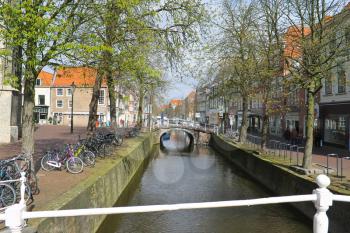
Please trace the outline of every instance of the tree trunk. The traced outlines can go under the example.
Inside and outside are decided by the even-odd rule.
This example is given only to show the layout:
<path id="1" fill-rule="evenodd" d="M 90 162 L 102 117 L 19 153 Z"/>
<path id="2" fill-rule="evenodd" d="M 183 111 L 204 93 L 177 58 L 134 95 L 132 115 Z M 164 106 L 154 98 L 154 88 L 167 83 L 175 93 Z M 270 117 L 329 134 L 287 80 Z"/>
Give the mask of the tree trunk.
<path id="1" fill-rule="evenodd" d="M 307 112 L 306 133 L 306 141 L 304 153 L 303 164 L 303 168 L 308 169 L 310 169 L 312 165 L 312 160 L 313 140 L 313 134 L 314 116 L 314 112 L 315 96 L 313 92 L 313 88 L 311 88 L 307 90 Z"/>
<path id="2" fill-rule="evenodd" d="M 107 74 L 107 82 L 109 94 L 110 106 L 110 116 L 111 124 L 113 127 L 116 126 L 117 121 L 116 112 L 116 98 L 115 83 L 112 75 L 111 74 Z"/>
<path id="3" fill-rule="evenodd" d="M 18 137 L 22 139 L 22 115 L 23 109 L 22 111 L 23 106 L 22 102 L 23 100 L 21 95 L 22 91 L 22 62 L 23 52 L 21 47 L 19 46 L 13 47 L 12 72 L 17 78 L 16 89 L 18 90 L 20 94 L 18 100 L 17 117 L 18 133 Z"/>
<path id="4" fill-rule="evenodd" d="M 239 141 L 239 142 L 244 143 L 246 142 L 247 133 L 248 123 L 248 98 L 247 96 L 243 96 L 242 99 L 242 108 L 243 106 L 242 113 L 242 122 L 240 130 Z"/>
<path id="5" fill-rule="evenodd" d="M 267 114 L 266 103 L 264 103 L 263 109 L 262 124 L 262 128 L 261 145 L 261 149 L 264 151 L 266 151 L 267 147 L 269 132 L 269 115 Z"/>
<path id="6" fill-rule="evenodd" d="M 98 101 L 100 93 L 100 90 L 104 73 L 100 68 L 99 70 L 98 68 L 97 75 L 93 89 L 93 92 L 90 104 L 89 105 L 89 118 L 87 128 L 87 133 L 88 135 L 92 135 L 96 129 L 97 113 Z"/>
<path id="7" fill-rule="evenodd" d="M 142 90 L 142 86 L 144 85 L 141 85 L 139 92 L 139 103 L 138 108 L 137 123 L 137 127 L 142 127 L 143 123 L 142 119 L 143 113 L 143 107 L 144 91 Z"/>
<path id="8" fill-rule="evenodd" d="M 27 77 L 25 78 L 24 99 L 23 107 L 22 124 L 22 134 L 23 138 L 22 145 L 22 152 L 29 155 L 33 155 L 34 151 L 34 131 L 35 127 L 34 120 L 34 116 L 33 112 L 35 104 L 34 100 L 35 98 L 35 78 L 33 77 Z"/>

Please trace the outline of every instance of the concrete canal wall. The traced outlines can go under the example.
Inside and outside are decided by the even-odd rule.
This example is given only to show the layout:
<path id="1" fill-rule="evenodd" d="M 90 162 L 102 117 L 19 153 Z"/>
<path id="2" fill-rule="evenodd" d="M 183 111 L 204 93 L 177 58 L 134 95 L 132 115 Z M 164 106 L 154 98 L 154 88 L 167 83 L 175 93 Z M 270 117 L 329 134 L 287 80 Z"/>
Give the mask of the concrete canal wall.
<path id="1" fill-rule="evenodd" d="M 317 188 L 317 184 L 310 179 L 312 178 L 307 178 L 292 172 L 286 168 L 274 165 L 255 154 L 253 152 L 242 149 L 235 145 L 227 142 L 214 134 L 211 138 L 210 145 L 218 152 L 244 171 L 254 179 L 271 191 L 277 195 L 282 196 L 306 194 L 311 194 L 313 189 Z M 343 202 L 334 202 L 333 205 L 327 213 L 329 217 L 329 228 L 331 233 L 350 233 L 350 228 L 349 220 L 350 218 L 350 204 Z M 301 203 L 293 203 L 292 205 L 308 218 L 312 219 L 316 211 L 316 210 L 312 202 L 305 202 Z M 337 194 L 337 192 L 333 190 L 330 192 Z"/>
<path id="2" fill-rule="evenodd" d="M 110 207 L 114 205 L 124 190 L 137 172 L 143 168 L 144 162 L 149 157 L 152 152 L 153 145 L 157 137 L 149 134 L 134 139 L 128 140 L 128 146 L 117 151 L 118 155 L 111 159 L 101 160 L 102 166 L 97 172 L 97 174 L 91 176 L 53 202 L 45 206 L 44 210 L 74 209 L 85 208 Z M 103 215 L 99 216 L 70 217 L 60 218 L 49 218 L 31 221 L 29 225 L 41 233 L 53 233 L 58 232 L 63 233 L 92 233 L 96 231 L 104 220 L 106 216 Z"/>

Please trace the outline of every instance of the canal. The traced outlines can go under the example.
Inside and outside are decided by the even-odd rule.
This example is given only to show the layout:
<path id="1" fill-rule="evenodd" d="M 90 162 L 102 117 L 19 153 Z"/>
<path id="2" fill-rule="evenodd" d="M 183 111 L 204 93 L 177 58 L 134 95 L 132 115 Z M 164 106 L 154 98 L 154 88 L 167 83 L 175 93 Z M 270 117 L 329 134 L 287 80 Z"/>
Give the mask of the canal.
<path id="1" fill-rule="evenodd" d="M 151 160 L 143 173 L 130 186 L 116 206 L 130 206 L 179 203 L 217 201 L 257 198 L 272 196 L 266 190 L 256 183 L 210 148 L 202 147 L 194 147 L 191 152 L 185 152 L 189 140 L 185 133 L 180 131 L 172 131 L 169 139 L 163 142 L 166 149 L 159 150 Z M 113 232 L 118 233 L 220 233 L 259 233 L 263 232 L 270 233 L 312 233 L 312 223 L 298 212 L 286 205 L 265 205 L 263 206 L 240 207 L 212 209 L 190 210 L 136 214 L 115 215 L 107 217 L 100 229 L 99 233 Z"/>

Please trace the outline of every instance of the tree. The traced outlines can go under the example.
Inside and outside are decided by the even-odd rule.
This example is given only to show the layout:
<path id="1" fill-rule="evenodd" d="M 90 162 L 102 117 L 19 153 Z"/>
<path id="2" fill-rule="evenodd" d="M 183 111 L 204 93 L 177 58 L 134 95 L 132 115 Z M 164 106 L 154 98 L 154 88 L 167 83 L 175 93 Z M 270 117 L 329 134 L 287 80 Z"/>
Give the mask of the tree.
<path id="1" fill-rule="evenodd" d="M 224 0 L 223 5 L 224 12 L 223 17 L 224 22 L 221 27 L 223 35 L 219 48 L 222 54 L 219 61 L 220 67 L 220 72 L 223 79 L 223 83 L 236 90 L 240 95 L 242 99 L 242 125 L 241 123 L 239 142 L 245 142 L 246 140 L 248 124 L 248 105 L 250 97 L 255 93 L 254 91 L 257 87 L 256 82 L 259 72 L 259 60 L 256 53 L 257 49 L 257 36 L 255 24 L 256 20 L 256 9 L 254 3 L 246 3 L 242 1 L 239 1 L 235 4 L 227 0 Z"/>
<path id="2" fill-rule="evenodd" d="M 193 40 L 196 34 L 196 25 L 204 16 L 204 8 L 200 1 L 180 0 L 182 1 L 169 0 L 161 2 L 152 0 L 134 1 L 123 1 L 107 0 L 100 4 L 95 16 L 98 24 L 101 28 L 97 28 L 92 25 L 93 31 L 101 44 L 102 47 L 107 49 L 98 61 L 98 69 L 103 69 L 104 75 L 98 78 L 106 79 L 110 94 L 111 121 L 115 121 L 116 104 L 115 103 L 115 82 L 121 77 L 121 73 L 128 73 L 128 71 L 120 69 L 123 66 L 120 61 L 127 60 L 128 52 L 122 52 L 133 46 L 134 41 L 136 41 L 156 47 L 167 57 L 169 61 L 174 61 L 178 58 L 180 48 Z M 88 129 L 91 133 L 94 130 L 96 117 L 98 93 L 100 81 L 97 80 L 90 106 Z"/>
<path id="3" fill-rule="evenodd" d="M 305 90 L 307 95 L 307 105 L 306 136 L 305 155 L 303 159 L 303 167 L 310 170 L 312 163 L 313 133 L 315 114 L 315 97 L 322 87 L 322 80 L 328 77 L 330 70 L 343 62 L 346 57 L 343 52 L 348 46 L 345 42 L 345 37 L 344 18 L 349 16 L 349 8 L 342 9 L 343 5 L 343 1 L 335 1 L 313 0 L 307 1 L 291 0 L 287 0 L 288 8 L 286 15 L 295 32 L 291 36 L 294 43 L 294 55 L 296 52 L 299 56 L 292 56 L 287 57 L 287 63 L 292 80 Z"/>
<path id="4" fill-rule="evenodd" d="M 128 52 L 131 53 L 127 56 L 124 56 L 125 60 L 121 61 L 121 69 L 127 72 L 127 79 L 130 86 L 130 83 L 137 88 L 138 103 L 137 126 L 142 128 L 143 118 L 143 111 L 144 105 L 143 103 L 147 90 L 151 96 L 152 93 L 156 88 L 161 87 L 164 82 L 162 78 L 163 78 L 162 73 L 156 66 L 155 62 L 152 58 L 152 51 L 154 51 L 153 47 L 143 43 L 134 43 L 133 46 L 130 46 Z"/>
<path id="5" fill-rule="evenodd" d="M 73 33 L 80 25 L 84 19 L 78 12 L 83 12 L 79 1 L 68 0 L 58 1 L 41 1 L 23 0 L 21 1 L 1 1 L 0 6 L 0 19 L 1 25 L 0 36 L 0 40 L 5 41 L 7 48 L 21 50 L 21 56 L 14 56 L 15 62 L 22 65 L 24 69 L 23 77 L 24 89 L 24 98 L 22 118 L 22 132 L 23 138 L 22 147 L 22 151 L 27 154 L 33 154 L 34 150 L 34 126 L 33 113 L 35 92 L 34 88 L 37 76 L 44 66 L 51 64 L 59 56 L 72 48 L 74 40 Z M 2 55 L 8 54 L 5 50 Z"/>
<path id="6" fill-rule="evenodd" d="M 282 105 L 281 100 L 276 100 L 274 93 L 276 91 L 274 83 L 278 82 L 278 75 L 280 75 L 283 68 L 280 63 L 283 59 L 283 42 L 281 37 L 282 33 L 282 22 L 284 14 L 284 0 L 259 0 L 257 4 L 261 12 L 261 17 L 256 26 L 257 26 L 259 48 L 257 53 L 260 53 L 261 59 L 261 63 L 259 71 L 259 90 L 262 100 L 262 132 L 261 149 L 266 150 L 269 132 L 269 119 L 270 115 L 279 111 L 280 111 L 280 107 L 275 108 Z"/>

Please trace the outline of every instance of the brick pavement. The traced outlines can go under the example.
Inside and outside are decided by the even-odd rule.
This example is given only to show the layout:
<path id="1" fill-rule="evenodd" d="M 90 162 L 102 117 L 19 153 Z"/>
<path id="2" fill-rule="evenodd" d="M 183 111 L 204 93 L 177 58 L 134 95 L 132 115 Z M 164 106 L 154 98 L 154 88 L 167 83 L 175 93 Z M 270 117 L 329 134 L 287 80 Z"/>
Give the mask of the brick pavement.
<path id="1" fill-rule="evenodd" d="M 75 143 L 80 137 L 83 138 L 86 136 L 86 131 L 85 127 L 78 128 L 74 128 L 74 134 L 70 134 L 70 127 L 62 126 L 45 125 L 43 126 L 39 126 L 35 132 L 35 151 L 34 158 L 36 162 L 37 174 L 39 184 L 40 192 L 39 194 L 34 196 L 34 202 L 27 208 L 31 210 L 35 209 L 39 210 L 45 207 L 49 203 L 57 198 L 78 184 L 91 175 L 95 175 L 104 164 L 109 163 L 110 159 L 116 159 L 114 158 L 107 158 L 103 160 L 97 160 L 94 168 L 84 168 L 84 172 L 77 174 L 70 174 L 64 170 L 60 171 L 47 172 L 40 169 L 40 159 L 44 151 L 50 148 L 60 148 L 65 143 Z M 21 141 L 9 144 L 0 144 L 0 158 L 9 158 L 21 152 Z M 124 140 L 123 144 L 118 150 L 124 151 L 123 150 L 128 147 L 129 141 L 128 139 Z M 0 222 L 0 230 L 4 227 Z M 104 130 L 103 128 L 98 130 Z"/>
<path id="2" fill-rule="evenodd" d="M 72 135 L 70 132 L 70 127 L 66 126 L 48 125 L 43 125 L 37 127 L 34 134 L 35 142 L 35 152 L 33 156 L 35 163 L 35 167 L 37 171 L 40 167 L 40 159 L 45 151 L 49 149 L 57 148 L 62 148 L 63 145 L 69 143 L 73 143 L 77 141 L 79 137 L 85 137 L 86 133 L 86 127 L 75 127 Z M 12 157 L 20 153 L 21 151 L 21 141 L 15 143 L 5 144 L 0 144 L 0 159 Z"/>

